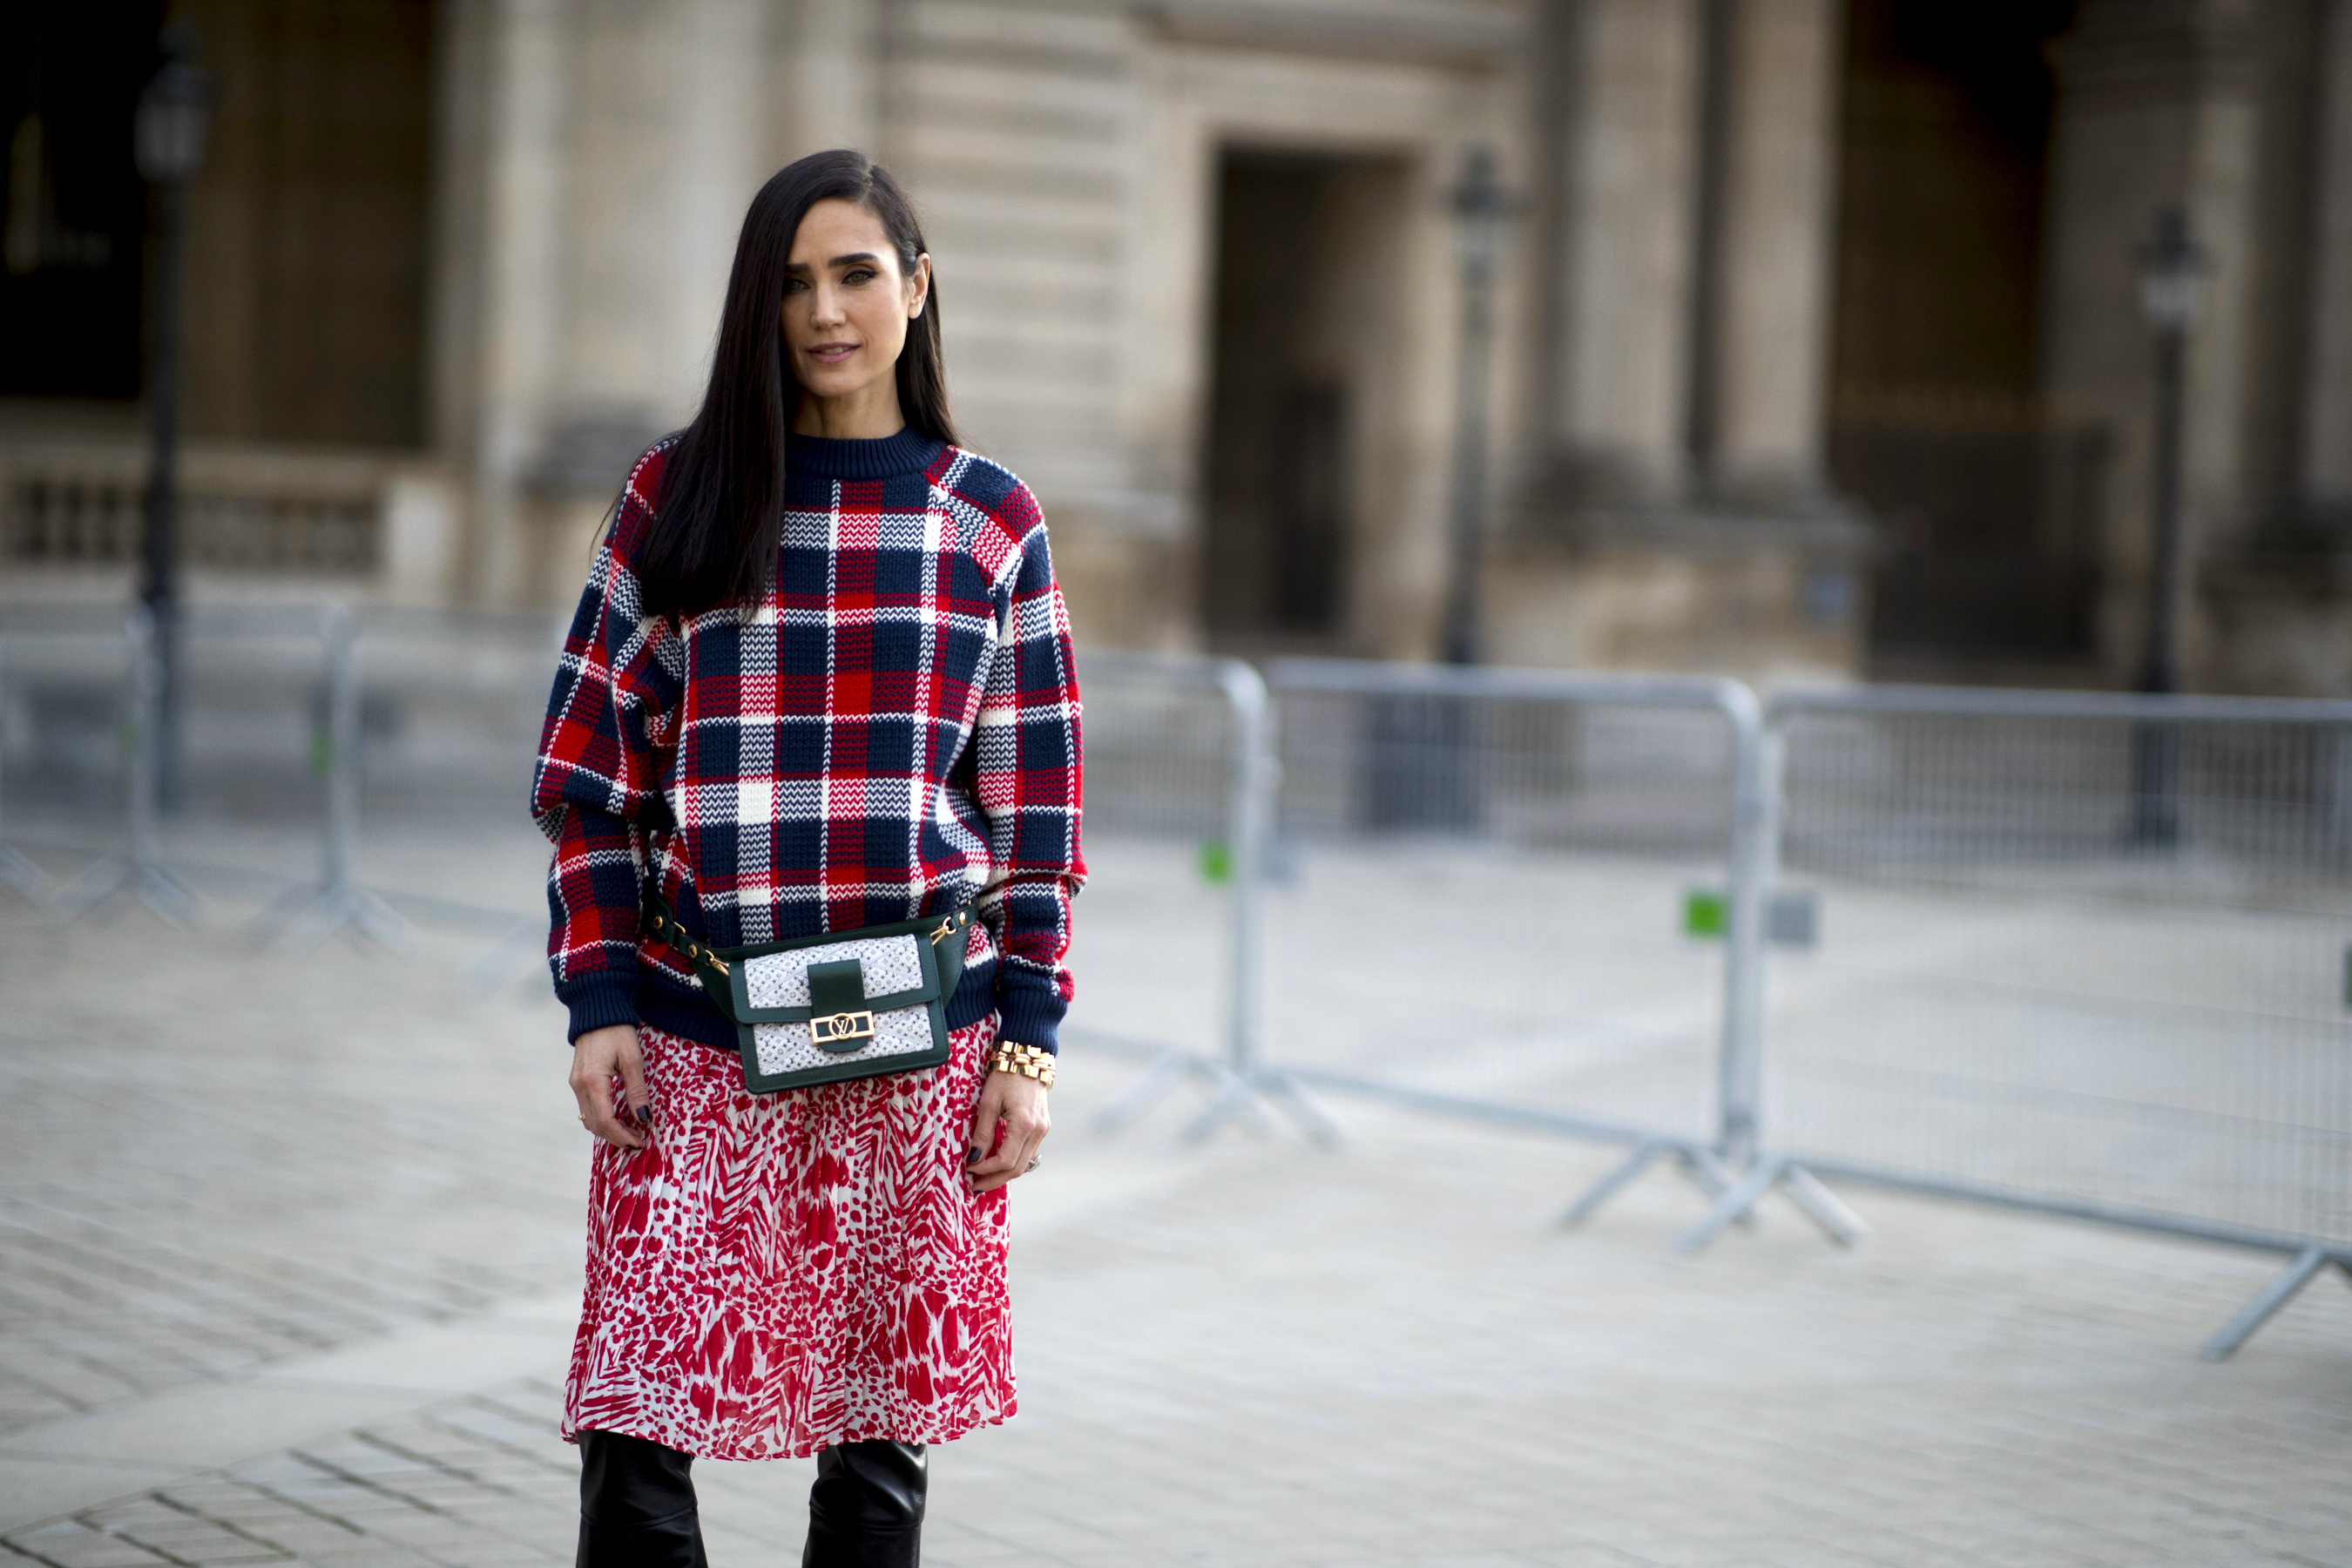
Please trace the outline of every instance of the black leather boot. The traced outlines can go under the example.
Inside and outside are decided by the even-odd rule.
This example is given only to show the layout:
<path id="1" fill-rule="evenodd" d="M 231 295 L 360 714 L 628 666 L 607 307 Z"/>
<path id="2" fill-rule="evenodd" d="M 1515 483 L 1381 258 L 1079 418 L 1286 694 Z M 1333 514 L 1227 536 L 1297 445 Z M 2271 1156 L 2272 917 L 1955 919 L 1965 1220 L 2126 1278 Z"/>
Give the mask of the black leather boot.
<path id="1" fill-rule="evenodd" d="M 817 1457 L 817 1476 L 810 1498 L 811 1522 L 802 1568 L 919 1568 L 920 1534 L 927 1493 L 927 1464 L 924 1445 L 867 1440 L 822 1448 Z"/>
<path id="2" fill-rule="evenodd" d="M 582 1460 L 582 1519 L 575 1568 L 707 1568 L 690 1471 L 692 1456 L 644 1438 L 584 1429 L 577 1434 Z"/>

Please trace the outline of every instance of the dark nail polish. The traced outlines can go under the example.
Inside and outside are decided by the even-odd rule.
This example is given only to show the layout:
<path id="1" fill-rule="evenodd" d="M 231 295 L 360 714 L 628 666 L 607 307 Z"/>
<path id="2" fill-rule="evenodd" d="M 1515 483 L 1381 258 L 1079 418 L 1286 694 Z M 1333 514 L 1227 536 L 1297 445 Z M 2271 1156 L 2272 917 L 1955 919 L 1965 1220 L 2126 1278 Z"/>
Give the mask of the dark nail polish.
<path id="1" fill-rule="evenodd" d="M 639 1125 L 650 1125 L 653 1120 L 653 1112 L 649 1103 L 634 1108 L 633 1113 Z"/>
<path id="2" fill-rule="evenodd" d="M 982 1150 L 976 1146 L 967 1148 L 966 1165 L 975 1164 L 982 1159 L 983 1153 Z"/>

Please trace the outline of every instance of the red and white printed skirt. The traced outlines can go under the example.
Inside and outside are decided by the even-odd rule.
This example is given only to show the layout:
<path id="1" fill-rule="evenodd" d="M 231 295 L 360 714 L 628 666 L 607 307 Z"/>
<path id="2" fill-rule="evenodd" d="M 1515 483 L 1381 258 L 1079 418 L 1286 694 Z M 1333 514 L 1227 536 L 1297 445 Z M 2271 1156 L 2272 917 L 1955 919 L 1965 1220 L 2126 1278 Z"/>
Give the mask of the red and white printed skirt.
<path id="1" fill-rule="evenodd" d="M 598 1143 L 591 1175 L 586 1286 L 567 1390 L 563 1436 L 586 1428 L 641 1436 L 704 1458 L 730 1460 L 800 1457 L 844 1441 L 945 1442 L 1012 1415 L 1016 1407 L 1006 1280 L 1007 1191 L 971 1196 L 963 1184 L 965 1142 L 995 1018 L 955 1030 L 945 1066 L 761 1096 L 746 1092 L 737 1056 L 648 1028 L 639 1031 L 656 1121 L 652 1146 L 635 1152 Z"/>

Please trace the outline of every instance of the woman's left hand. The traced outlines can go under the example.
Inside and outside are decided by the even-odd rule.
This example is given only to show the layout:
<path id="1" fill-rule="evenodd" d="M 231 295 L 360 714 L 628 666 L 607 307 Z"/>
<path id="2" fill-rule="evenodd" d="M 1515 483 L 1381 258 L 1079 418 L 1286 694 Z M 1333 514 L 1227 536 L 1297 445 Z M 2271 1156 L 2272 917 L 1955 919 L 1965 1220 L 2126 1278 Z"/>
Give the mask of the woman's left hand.
<path id="1" fill-rule="evenodd" d="M 974 1194 L 986 1193 L 1024 1174 L 1037 1157 L 1037 1151 L 1051 1128 L 1046 1089 L 1035 1079 L 1015 1072 L 995 1071 L 986 1074 L 968 1139 L 968 1157 L 966 1171 L 967 1189 Z"/>

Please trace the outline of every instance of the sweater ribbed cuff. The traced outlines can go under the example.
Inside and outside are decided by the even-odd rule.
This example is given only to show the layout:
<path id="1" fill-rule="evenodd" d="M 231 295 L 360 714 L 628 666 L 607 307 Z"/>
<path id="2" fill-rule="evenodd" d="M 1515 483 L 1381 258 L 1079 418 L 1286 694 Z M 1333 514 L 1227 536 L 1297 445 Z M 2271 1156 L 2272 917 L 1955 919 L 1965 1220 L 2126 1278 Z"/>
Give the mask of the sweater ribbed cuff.
<path id="1" fill-rule="evenodd" d="M 1034 1046 L 1058 1056 L 1057 1028 L 1066 1006 L 1055 991 L 1000 990 L 996 1000 L 999 1017 L 998 1038 L 1003 1041 Z"/>
<path id="2" fill-rule="evenodd" d="M 559 995 L 570 1011 L 568 1040 L 575 1040 L 582 1035 L 598 1028 L 620 1025 L 635 1025 L 639 1021 L 636 1005 L 637 975 L 601 970 L 569 980 L 559 987 Z"/>

